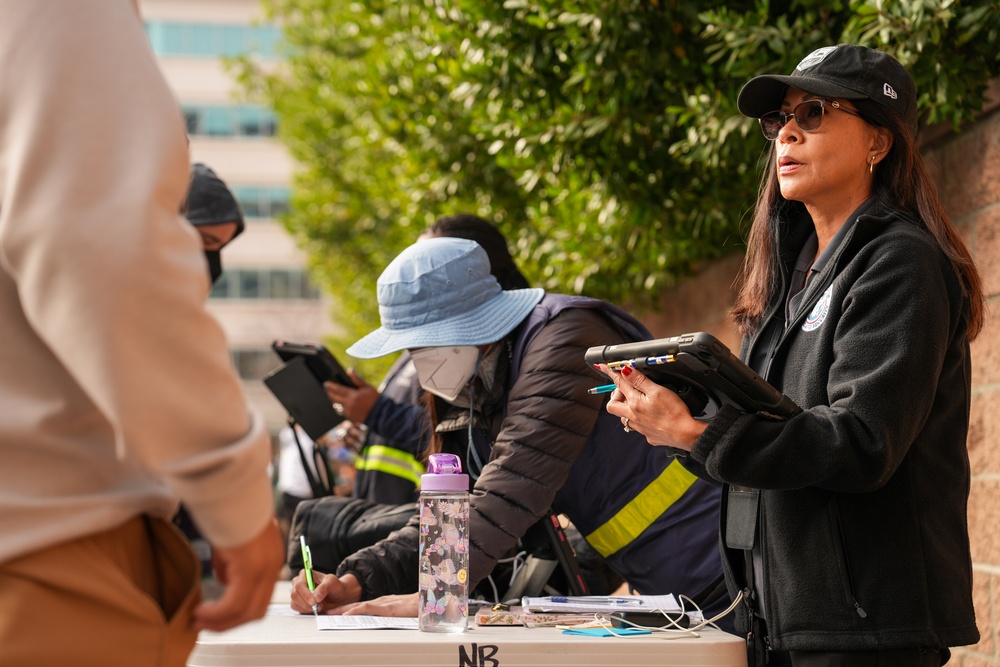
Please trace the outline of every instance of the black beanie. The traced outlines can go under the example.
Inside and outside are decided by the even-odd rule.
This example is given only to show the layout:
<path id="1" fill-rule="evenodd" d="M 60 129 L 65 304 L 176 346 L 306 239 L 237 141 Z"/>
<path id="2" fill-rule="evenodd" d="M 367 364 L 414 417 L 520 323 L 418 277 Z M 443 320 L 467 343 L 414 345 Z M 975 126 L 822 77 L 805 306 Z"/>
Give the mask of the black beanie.
<path id="1" fill-rule="evenodd" d="M 229 223 L 235 222 L 237 226 L 233 239 L 244 230 L 243 216 L 235 197 L 223 181 L 209 167 L 202 163 L 194 163 L 192 167 L 191 178 L 186 205 L 186 217 L 190 223 L 196 226 Z"/>

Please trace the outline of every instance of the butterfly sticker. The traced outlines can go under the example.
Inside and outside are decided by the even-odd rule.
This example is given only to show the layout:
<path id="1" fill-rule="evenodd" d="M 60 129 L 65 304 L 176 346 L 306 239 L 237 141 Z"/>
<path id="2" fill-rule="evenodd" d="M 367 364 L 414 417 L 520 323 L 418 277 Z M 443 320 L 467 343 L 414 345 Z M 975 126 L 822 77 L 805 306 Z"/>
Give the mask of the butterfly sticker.
<path id="1" fill-rule="evenodd" d="M 458 574 L 457 570 L 452 559 L 446 559 L 436 566 L 432 566 L 436 578 L 443 583 L 450 585 L 454 585 L 459 583 Z"/>
<path id="2" fill-rule="evenodd" d="M 443 594 L 440 600 L 436 599 L 433 592 L 428 590 L 426 594 L 427 598 L 424 603 L 423 608 L 423 613 L 444 614 L 446 607 L 446 602 L 447 594 Z"/>
<path id="3" fill-rule="evenodd" d="M 438 524 L 438 520 L 434 512 L 433 503 L 421 504 L 420 524 L 422 529 L 425 527 L 433 526 Z"/>
<path id="4" fill-rule="evenodd" d="M 442 527 L 442 537 L 435 541 L 435 545 L 443 540 L 443 544 L 453 548 L 459 553 L 467 553 L 468 549 L 468 541 L 464 539 L 458 528 L 454 525 L 445 523 Z"/>
<path id="5" fill-rule="evenodd" d="M 463 501 L 441 501 L 441 511 L 444 516 L 458 519 L 464 521 L 468 519 L 469 507 L 467 503 Z"/>
<path id="6" fill-rule="evenodd" d="M 428 591 L 436 587 L 436 579 L 432 574 L 424 572 L 419 573 L 419 584 L 421 588 Z"/>

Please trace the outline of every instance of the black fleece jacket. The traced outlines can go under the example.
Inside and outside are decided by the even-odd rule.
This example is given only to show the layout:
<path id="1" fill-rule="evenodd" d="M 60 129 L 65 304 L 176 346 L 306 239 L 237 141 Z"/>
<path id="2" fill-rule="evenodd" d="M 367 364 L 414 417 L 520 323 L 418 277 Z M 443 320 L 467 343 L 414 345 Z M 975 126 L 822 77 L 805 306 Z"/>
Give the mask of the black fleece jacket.
<path id="1" fill-rule="evenodd" d="M 967 526 L 970 467 L 966 444 L 970 399 L 970 348 L 967 334 L 968 305 L 953 267 L 926 228 L 897 211 L 874 209 L 860 218 L 828 265 L 809 282 L 800 305 L 770 351 L 766 378 L 805 410 L 786 422 L 776 422 L 724 408 L 696 443 L 690 458 L 709 476 L 727 484 L 761 489 L 757 539 L 762 554 L 763 590 L 758 592 L 767 610 L 768 640 L 771 649 L 840 651 L 968 645 L 979 641 L 971 597 L 971 559 Z M 810 228 L 807 222 L 780 224 L 783 271 L 786 276 Z M 733 596 L 745 586 L 743 551 L 723 548 L 727 579 Z M 747 360 L 755 347 L 770 341 L 745 340 L 740 355 Z M 740 608 L 736 627 L 746 632 L 747 607 Z M 783 318 L 782 300 L 771 315 Z"/>

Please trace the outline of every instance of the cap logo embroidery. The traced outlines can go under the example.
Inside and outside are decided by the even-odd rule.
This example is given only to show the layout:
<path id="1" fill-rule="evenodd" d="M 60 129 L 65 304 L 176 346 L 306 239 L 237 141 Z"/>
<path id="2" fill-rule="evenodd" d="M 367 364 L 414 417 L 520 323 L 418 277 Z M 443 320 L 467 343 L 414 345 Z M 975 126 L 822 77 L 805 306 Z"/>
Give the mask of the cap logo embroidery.
<path id="1" fill-rule="evenodd" d="M 888 97 L 894 100 L 898 97 L 896 92 L 888 83 L 884 83 L 883 90 L 883 94 Z"/>
<path id="2" fill-rule="evenodd" d="M 801 61 L 796 68 L 796 70 L 805 70 L 818 64 L 824 60 L 826 56 L 837 48 L 836 46 L 829 46 L 820 48 L 812 52 Z"/>

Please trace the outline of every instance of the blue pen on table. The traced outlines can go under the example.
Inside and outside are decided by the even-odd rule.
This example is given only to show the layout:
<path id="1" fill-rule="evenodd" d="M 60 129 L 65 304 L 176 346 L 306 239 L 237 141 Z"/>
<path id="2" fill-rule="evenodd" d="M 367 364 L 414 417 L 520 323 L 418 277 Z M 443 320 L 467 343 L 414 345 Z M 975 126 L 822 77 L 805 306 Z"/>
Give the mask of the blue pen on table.
<path id="1" fill-rule="evenodd" d="M 639 598 L 630 596 L 617 597 L 587 596 L 551 596 L 549 601 L 557 603 L 601 604 L 631 606 L 640 606 L 644 604 L 643 600 Z"/>
<path id="2" fill-rule="evenodd" d="M 312 572 L 311 553 L 310 549 L 306 543 L 304 535 L 300 535 L 300 540 L 304 567 L 304 571 L 306 576 L 306 581 L 310 592 L 314 592 L 315 588 Z M 315 616 L 318 618 L 318 605 L 315 603 L 311 606 Z"/>
<path id="3" fill-rule="evenodd" d="M 612 383 L 595 387 L 588 389 L 588 394 L 599 394 L 612 392 L 616 389 L 616 385 Z"/>

